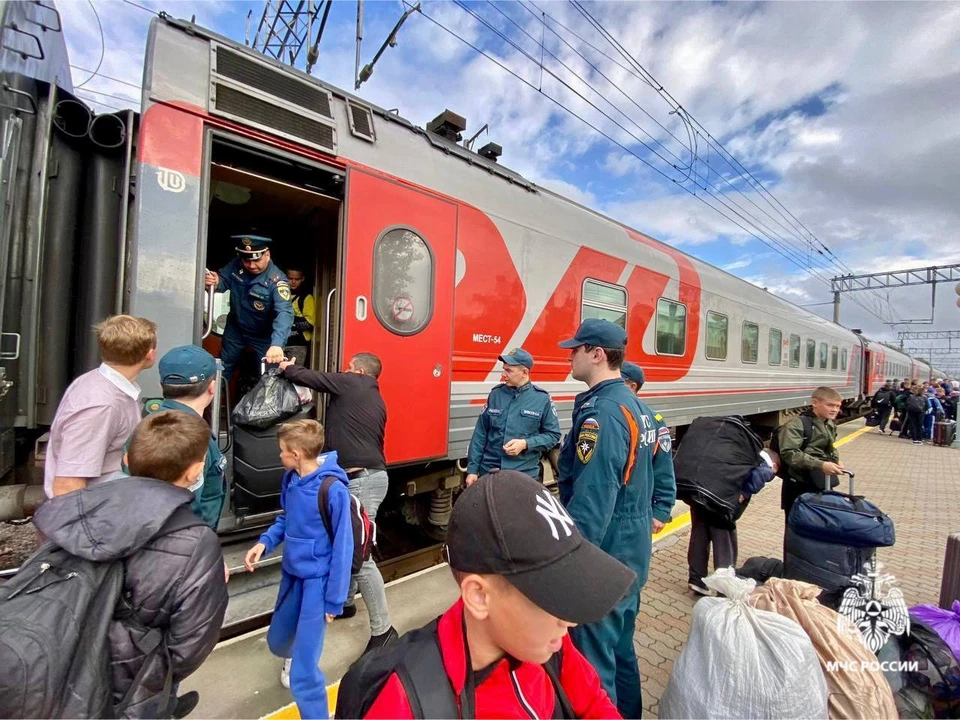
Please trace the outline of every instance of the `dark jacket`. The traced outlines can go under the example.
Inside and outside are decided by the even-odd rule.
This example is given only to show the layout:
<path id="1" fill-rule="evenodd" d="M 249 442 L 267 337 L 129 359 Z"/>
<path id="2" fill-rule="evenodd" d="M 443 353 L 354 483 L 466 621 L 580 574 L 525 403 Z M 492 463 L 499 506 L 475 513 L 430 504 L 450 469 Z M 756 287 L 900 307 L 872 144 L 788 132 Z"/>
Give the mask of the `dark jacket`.
<path id="1" fill-rule="evenodd" d="M 175 683 L 194 673 L 215 646 L 226 609 L 227 597 L 222 554 L 217 536 L 209 527 L 198 525 L 160 537 L 154 537 L 178 507 L 192 503 L 193 496 L 188 490 L 151 479 L 129 476 L 49 499 L 37 510 L 33 521 L 38 530 L 51 541 L 75 555 L 94 561 L 109 561 L 124 558 L 124 596 L 132 606 L 136 621 L 113 620 L 110 631 L 114 702 L 121 701 L 142 664 L 143 655 L 136 647 L 137 623 L 164 630 Z M 161 655 L 156 655 L 124 717 L 157 717 L 163 710 L 159 705 L 168 661 Z"/>
<path id="2" fill-rule="evenodd" d="M 295 383 L 330 395 L 325 421 L 326 442 L 325 449 L 337 452 L 340 465 L 345 469 L 362 468 L 373 470 L 385 470 L 384 442 L 387 413 L 380 391 L 378 380 L 370 375 L 346 372 L 340 373 L 318 372 L 292 364 L 285 369 L 284 377 Z"/>
<path id="3" fill-rule="evenodd" d="M 500 718 L 559 717 L 555 688 L 542 666 L 505 657 L 479 672 L 471 670 L 470 657 L 465 636 L 462 599 L 438 619 L 436 639 L 423 638 L 438 643 L 447 676 L 436 681 L 452 689 L 463 717 L 486 718 Z M 598 674 L 571 642 L 568 634 L 562 640 L 559 680 L 575 717 L 590 718 L 620 718 L 619 714 L 600 682 Z M 395 671 L 389 676 L 363 718 L 416 718 L 404 685 Z M 348 692 L 352 684 L 348 676 L 341 685 L 341 693 Z M 351 706 L 359 705 L 358 698 L 343 698 Z"/>
<path id="4" fill-rule="evenodd" d="M 501 383 L 492 389 L 475 427 L 468 452 L 468 473 L 482 475 L 496 469 L 520 471 L 538 480 L 541 452 L 549 451 L 560 441 L 561 433 L 557 412 L 548 392 L 532 383 L 519 387 L 512 387 Z M 523 439 L 527 441 L 527 449 L 515 456 L 509 456 L 503 450 L 504 443 L 514 439 Z"/>
<path id="5" fill-rule="evenodd" d="M 871 406 L 875 409 L 892 408 L 896 397 L 896 394 L 892 388 L 880 388 L 875 394 L 871 402 Z"/>

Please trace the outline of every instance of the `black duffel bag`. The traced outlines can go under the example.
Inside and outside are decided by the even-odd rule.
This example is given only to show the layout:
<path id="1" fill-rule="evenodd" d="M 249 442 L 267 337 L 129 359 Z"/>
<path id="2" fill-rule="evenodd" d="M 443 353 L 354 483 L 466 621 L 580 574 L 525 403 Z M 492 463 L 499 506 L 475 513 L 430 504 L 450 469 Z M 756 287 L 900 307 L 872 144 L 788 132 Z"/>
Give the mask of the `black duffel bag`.
<path id="1" fill-rule="evenodd" d="M 273 368 L 266 371 L 254 387 L 242 398 L 233 411 L 233 420 L 236 425 L 264 429 L 271 427 L 295 415 L 301 409 L 301 403 L 294 384 L 283 377 L 278 369 Z"/>

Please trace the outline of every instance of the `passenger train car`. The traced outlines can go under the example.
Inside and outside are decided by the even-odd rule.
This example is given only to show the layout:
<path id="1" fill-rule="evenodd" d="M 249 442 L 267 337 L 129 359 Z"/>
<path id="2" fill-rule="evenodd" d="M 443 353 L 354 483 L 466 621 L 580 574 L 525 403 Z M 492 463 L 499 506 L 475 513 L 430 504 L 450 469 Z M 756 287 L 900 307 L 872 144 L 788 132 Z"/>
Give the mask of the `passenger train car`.
<path id="1" fill-rule="evenodd" d="M 218 269 L 232 257 L 231 234 L 254 232 L 275 237 L 273 260 L 282 268 L 294 263 L 311 271 L 319 310 L 311 363 L 315 369 L 339 370 L 356 351 L 373 351 L 385 361 L 380 384 L 388 410 L 386 445 L 393 499 L 407 519 L 444 525 L 476 418 L 499 375 L 498 354 L 523 345 L 536 359 L 532 379 L 552 393 L 565 428 L 581 384 L 570 379 L 566 353 L 556 346 L 585 318 L 604 317 L 628 329 L 627 358 L 645 367 L 644 399 L 679 431 L 700 415 L 741 414 L 770 429 L 806 403 L 815 386 L 830 385 L 853 408 L 889 378 L 931 378 L 930 366 L 844 328 L 537 185 L 498 163 L 493 146 L 474 153 L 456 142 L 463 123 L 448 112 L 426 129 L 194 24 L 160 16 L 149 27 L 140 111 L 96 116 L 72 94 L 66 52 L 52 5 L 6 3 L 3 49 L 2 249 L 4 368 L 2 471 L 31 462 L 34 443 L 52 420 L 60 395 L 73 377 L 98 363 L 88 327 L 109 313 L 124 311 L 157 321 L 161 352 L 184 343 L 203 343 L 215 353 L 229 299 L 203 290 L 203 268 Z M 253 490 L 234 487 L 233 503 L 224 513 L 221 531 L 266 521 L 270 513 L 248 509 Z M 154 370 L 140 378 L 146 395 L 159 394 Z M 213 421 L 226 436 L 226 404 L 218 403 Z"/>

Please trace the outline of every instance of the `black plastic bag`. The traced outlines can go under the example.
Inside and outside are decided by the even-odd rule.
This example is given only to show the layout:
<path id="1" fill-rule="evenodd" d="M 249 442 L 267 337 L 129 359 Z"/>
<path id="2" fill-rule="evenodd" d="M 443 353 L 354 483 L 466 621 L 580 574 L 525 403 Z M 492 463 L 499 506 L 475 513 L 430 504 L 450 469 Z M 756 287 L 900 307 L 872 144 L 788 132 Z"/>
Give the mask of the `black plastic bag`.
<path id="1" fill-rule="evenodd" d="M 233 411 L 233 420 L 236 425 L 265 429 L 277 424 L 294 415 L 300 410 L 301 404 L 295 387 L 292 382 L 282 377 L 278 369 L 271 369 L 266 372 L 252 389 L 242 398 Z"/>

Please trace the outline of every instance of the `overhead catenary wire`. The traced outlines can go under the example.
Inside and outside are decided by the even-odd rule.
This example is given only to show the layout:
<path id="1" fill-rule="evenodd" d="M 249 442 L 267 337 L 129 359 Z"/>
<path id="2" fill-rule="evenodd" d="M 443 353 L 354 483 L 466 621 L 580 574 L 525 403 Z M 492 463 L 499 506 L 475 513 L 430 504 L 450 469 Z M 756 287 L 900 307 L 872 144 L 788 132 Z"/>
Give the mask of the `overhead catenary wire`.
<path id="1" fill-rule="evenodd" d="M 773 207 L 774 202 L 780 209 L 779 214 L 793 221 L 795 230 L 801 234 L 806 233 L 805 241 L 813 251 L 822 256 L 829 256 L 833 258 L 837 266 L 849 273 L 853 271 L 844 263 L 823 243 L 790 211 L 731 153 L 694 118 L 689 119 L 696 124 L 726 163 L 742 177 Z M 621 55 L 629 63 L 643 73 L 643 78 L 669 103 L 682 110 L 682 107 L 662 85 L 631 55 L 623 47 L 583 6 L 578 0 L 569 1 L 588 21 Z M 894 316 L 893 307 L 887 300 L 886 304 Z M 865 308 L 885 321 L 881 314 Z M 877 294 L 875 300 L 883 302 L 883 298 Z M 865 306 L 857 301 L 861 308 Z"/>
<path id="2" fill-rule="evenodd" d="M 139 101 L 95 90 L 84 88 L 79 91 L 91 95 L 97 95 L 113 99 L 124 103 L 128 103 L 135 106 Z M 118 109 L 130 109 L 129 105 L 127 108 L 115 108 Z M 106 105 L 109 103 L 102 103 Z"/>
<path id="3" fill-rule="evenodd" d="M 497 65 L 502 69 L 532 89 L 540 93 L 546 98 L 605 138 L 649 167 L 667 180 L 673 180 L 667 174 L 603 130 L 564 105 L 560 101 L 541 90 L 497 59 L 471 43 L 427 13 L 421 11 L 422 15 L 430 21 Z M 772 245 L 740 222 L 727 215 L 720 209 L 689 189 L 679 185 L 686 192 L 692 195 L 737 227 L 764 244 Z M 643 143 L 631 133 L 561 79 L 557 78 L 559 82 L 637 141 Z M 787 249 L 770 247 L 803 270 L 808 270 L 803 263 L 803 258 Z M 829 287 L 829 280 L 820 274 L 813 275 Z M 729 206 L 720 198 L 711 194 L 725 207 Z M 739 213 L 735 213 L 745 221 L 750 222 Z M 556 78 L 556 74 L 551 73 Z"/>
<path id="4" fill-rule="evenodd" d="M 92 76 L 104 78 L 104 79 L 123 84 L 137 89 L 138 91 L 142 89 L 142 85 L 114 77 L 105 74 L 99 71 L 94 71 L 77 65 L 71 64 L 70 67 L 83 72 L 91 73 Z"/>
<path id="5" fill-rule="evenodd" d="M 103 28 L 99 14 L 92 0 L 87 0 L 95 16 L 99 32 L 101 49 L 100 50 L 100 56 L 96 68 L 87 79 L 75 87 L 75 89 L 81 88 L 93 78 L 98 73 L 101 66 L 102 66 L 105 55 L 105 38 Z"/>
<path id="6" fill-rule="evenodd" d="M 126 4 L 130 5 L 137 8 L 149 13 L 152 15 L 160 16 L 161 12 L 153 10 L 130 0 L 121 0 Z"/>
<path id="7" fill-rule="evenodd" d="M 796 266 L 827 286 L 830 280 L 818 270 L 833 271 L 826 261 L 815 257 L 805 256 L 799 249 L 782 238 L 778 239 L 779 233 L 774 233 L 763 221 L 759 222 L 743 207 L 709 181 L 712 168 L 708 167 L 705 172 L 704 190 L 717 204 L 710 202 L 704 197 L 670 176 L 602 129 L 581 116 L 513 70 L 502 61 L 478 47 L 425 12 L 421 12 L 428 20 L 498 66 L 503 70 L 534 90 L 663 177 L 673 182 L 750 236 L 765 244 Z M 549 69 L 542 67 L 542 63 L 470 9 L 457 2 L 458 6 L 540 68 L 544 70 L 569 91 L 578 97 L 622 131 L 642 145 L 663 161 L 663 157 L 652 148 Z M 604 98 L 606 102 L 640 129 L 636 122 L 614 104 Z M 866 310 L 886 322 L 891 322 L 882 316 L 882 312 L 870 308 L 858 302 Z M 561 62 L 577 79 L 587 85 L 594 92 L 598 92 L 577 73 Z M 656 89 L 660 87 L 651 79 L 641 78 Z M 718 205 L 740 218 L 741 222 L 725 212 Z M 712 171 L 730 185 L 721 172 Z M 538 45 L 536 38 L 523 31 Z M 713 139 L 700 125 L 704 134 Z M 694 154 L 694 160 L 703 161 Z M 776 222 L 784 229 L 783 222 Z M 677 103 L 677 108 L 685 112 Z"/>

